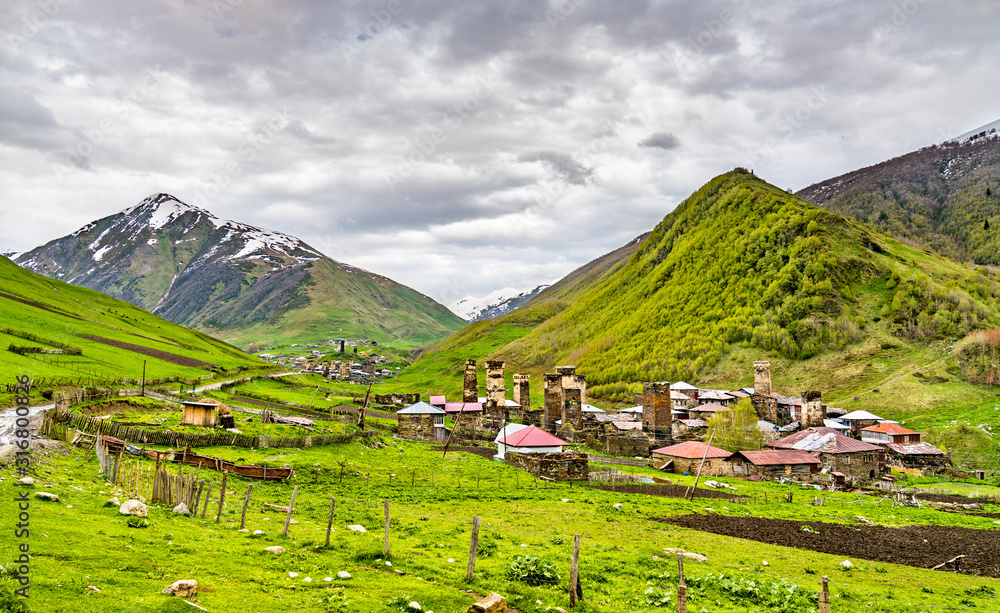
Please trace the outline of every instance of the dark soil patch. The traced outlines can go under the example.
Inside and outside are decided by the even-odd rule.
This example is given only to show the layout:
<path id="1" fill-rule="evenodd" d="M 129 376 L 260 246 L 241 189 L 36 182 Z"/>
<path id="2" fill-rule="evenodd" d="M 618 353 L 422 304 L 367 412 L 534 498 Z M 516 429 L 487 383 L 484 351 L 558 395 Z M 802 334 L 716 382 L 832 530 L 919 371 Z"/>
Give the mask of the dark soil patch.
<path id="1" fill-rule="evenodd" d="M 199 368 L 206 368 L 214 366 L 206 362 L 143 346 L 101 337 L 88 335 L 76 335 L 76 336 L 96 342 L 132 352 L 180 366 Z"/>
<path id="2" fill-rule="evenodd" d="M 997 502 L 992 498 L 971 498 L 967 496 L 942 494 L 924 493 L 918 492 L 916 495 L 918 499 L 931 502 L 956 503 L 960 504 L 983 503 L 991 504 Z"/>
<path id="3" fill-rule="evenodd" d="M 627 484 L 591 484 L 584 486 L 600 490 L 627 493 L 634 493 L 647 495 L 680 498 L 687 496 L 689 487 L 669 484 L 640 484 L 631 483 Z M 714 499 L 720 499 L 733 502 L 743 501 L 745 497 L 737 496 L 724 492 L 698 488 L 694 492 L 695 497 Z"/>
<path id="4" fill-rule="evenodd" d="M 448 452 L 459 451 L 470 453 L 481 457 L 487 460 L 492 461 L 497 452 L 495 449 L 487 447 L 459 446 L 452 445 L 448 447 Z M 444 451 L 444 446 L 431 447 L 435 451 Z"/>
<path id="5" fill-rule="evenodd" d="M 899 528 L 890 528 L 879 526 L 853 526 L 811 521 L 796 521 L 762 518 L 707 515 L 685 515 L 651 520 L 706 532 L 772 544 L 867 560 L 907 565 L 922 568 L 931 568 L 960 555 L 965 555 L 960 564 L 960 573 L 1000 578 L 1000 532 L 947 526 L 910 526 Z M 802 526 L 809 526 L 813 532 L 802 531 Z"/>
<path id="6" fill-rule="evenodd" d="M 55 309 L 39 303 L 2 292 L 0 292 L 0 297 L 6 298 L 17 302 L 43 310 L 54 314 L 79 320 L 83 320 L 81 317 Z"/>

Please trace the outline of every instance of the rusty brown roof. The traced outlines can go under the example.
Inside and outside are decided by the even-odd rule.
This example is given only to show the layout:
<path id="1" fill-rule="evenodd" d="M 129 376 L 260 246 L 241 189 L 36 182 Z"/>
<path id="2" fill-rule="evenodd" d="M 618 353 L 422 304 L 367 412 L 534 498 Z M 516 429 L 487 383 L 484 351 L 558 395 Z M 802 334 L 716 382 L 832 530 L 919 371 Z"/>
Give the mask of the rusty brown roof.
<path id="1" fill-rule="evenodd" d="M 738 451 L 731 455 L 729 459 L 733 459 L 736 456 L 742 456 L 749 462 L 757 466 L 788 465 L 796 465 L 805 464 L 820 465 L 821 463 L 818 459 L 808 452 L 800 450 L 782 449 L 774 450 L 756 450 Z"/>
<path id="2" fill-rule="evenodd" d="M 688 441 L 657 449 L 651 452 L 670 456 L 691 459 L 699 459 L 703 457 L 712 458 L 720 458 L 729 457 L 732 453 L 723 449 L 708 445 L 700 441 Z M 707 447 L 708 453 L 705 457 Z"/>
<path id="3" fill-rule="evenodd" d="M 814 452 L 821 452 L 834 454 L 879 451 L 878 446 L 849 437 L 832 428 L 822 427 L 814 427 L 800 431 L 788 436 L 769 443 L 768 446 L 777 449 L 793 449 Z"/>
<path id="4" fill-rule="evenodd" d="M 945 455 L 942 451 L 930 444 L 925 442 L 917 442 L 915 443 L 898 444 L 896 443 L 884 443 L 885 447 L 897 453 L 904 455 Z"/>

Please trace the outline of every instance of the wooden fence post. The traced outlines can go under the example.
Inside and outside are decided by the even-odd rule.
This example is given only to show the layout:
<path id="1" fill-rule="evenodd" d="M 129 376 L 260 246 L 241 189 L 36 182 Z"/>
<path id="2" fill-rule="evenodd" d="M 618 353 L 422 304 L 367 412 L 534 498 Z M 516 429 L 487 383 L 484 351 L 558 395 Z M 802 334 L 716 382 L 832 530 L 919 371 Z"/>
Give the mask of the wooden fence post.
<path id="1" fill-rule="evenodd" d="M 252 484 L 249 484 L 246 494 L 241 516 L 240 530 L 245 529 L 245 521 L 247 509 L 250 501 L 251 500 Z"/>
<path id="2" fill-rule="evenodd" d="M 213 487 L 213 482 L 209 481 L 208 485 L 208 489 L 206 493 L 205 498 L 204 505 L 202 510 L 201 519 L 205 519 L 206 514 L 211 492 Z"/>
<path id="3" fill-rule="evenodd" d="M 325 546 L 329 548 L 330 540 L 330 536 L 334 514 L 335 506 L 335 497 L 331 497 L 330 509 L 328 519 L 328 524 L 326 532 L 326 539 Z"/>
<path id="4" fill-rule="evenodd" d="M 226 487 L 228 475 L 228 471 L 223 471 L 223 475 L 221 487 L 220 491 L 220 495 L 217 514 L 216 519 L 216 523 L 220 523 L 221 514 L 223 509 L 226 492 Z"/>
<path id="5" fill-rule="evenodd" d="M 290 502 L 288 507 L 282 535 L 287 536 L 293 510 L 295 499 L 297 494 L 298 486 L 297 484 L 293 489 L 293 491 Z"/>
<path id="6" fill-rule="evenodd" d="M 384 557 L 388 558 L 390 554 L 389 529 L 390 529 L 390 507 L 389 498 L 384 499 L 385 521 L 384 531 L 385 535 Z"/>
<path id="7" fill-rule="evenodd" d="M 830 613 L 830 597 L 828 589 L 828 576 L 822 576 L 822 589 L 819 593 L 818 601 L 819 605 L 819 613 Z"/>
<path id="8" fill-rule="evenodd" d="M 472 529 L 470 549 L 466 580 L 470 582 L 473 578 L 479 538 L 480 516 L 474 516 L 472 525 Z"/>
<path id="9" fill-rule="evenodd" d="M 581 536 L 579 533 L 574 536 L 574 543 L 571 563 L 570 578 L 570 607 L 576 607 L 578 597 L 582 598 L 582 588 L 579 581 L 579 556 Z"/>
<path id="10" fill-rule="evenodd" d="M 679 583 L 677 593 L 677 609 L 678 613 L 687 613 L 686 600 L 686 585 L 683 574 L 683 555 L 677 552 L 677 556 L 679 568 Z"/>

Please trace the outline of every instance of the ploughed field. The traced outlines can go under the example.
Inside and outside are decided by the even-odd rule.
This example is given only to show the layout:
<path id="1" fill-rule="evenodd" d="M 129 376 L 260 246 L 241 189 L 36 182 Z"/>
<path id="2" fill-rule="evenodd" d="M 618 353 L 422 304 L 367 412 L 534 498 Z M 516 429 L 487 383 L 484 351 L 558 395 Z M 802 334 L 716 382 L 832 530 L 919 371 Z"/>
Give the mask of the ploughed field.
<path id="1" fill-rule="evenodd" d="M 909 526 L 898 528 L 878 526 L 856 526 L 810 521 L 795 521 L 764 518 L 694 514 L 650 519 L 690 529 L 771 544 L 854 558 L 926 568 L 931 568 L 960 555 L 966 555 L 960 560 L 959 573 L 968 574 L 1000 578 L 1000 531 L 983 530 L 946 526 Z"/>

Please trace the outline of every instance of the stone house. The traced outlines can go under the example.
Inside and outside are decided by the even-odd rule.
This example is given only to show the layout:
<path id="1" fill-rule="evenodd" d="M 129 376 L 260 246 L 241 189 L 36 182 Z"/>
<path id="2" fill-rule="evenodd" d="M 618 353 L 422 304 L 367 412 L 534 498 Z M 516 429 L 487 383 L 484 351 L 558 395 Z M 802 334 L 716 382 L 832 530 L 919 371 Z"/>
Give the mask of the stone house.
<path id="1" fill-rule="evenodd" d="M 830 473 L 837 472 L 842 473 L 850 480 L 875 479 L 880 472 L 880 454 L 883 454 L 881 463 L 884 467 L 884 451 L 881 447 L 852 438 L 830 428 L 818 427 L 803 430 L 770 443 L 766 446 L 775 449 L 802 450 L 815 455 L 821 461 L 823 471 Z"/>
<path id="2" fill-rule="evenodd" d="M 939 469 L 951 466 L 951 459 L 943 452 L 929 443 L 923 441 L 914 443 L 885 443 L 888 464 L 904 468 L 933 469 Z"/>
<path id="3" fill-rule="evenodd" d="M 697 404 L 702 405 L 712 403 L 727 407 L 737 399 L 726 392 L 719 390 L 704 390 L 699 393 Z"/>
<path id="4" fill-rule="evenodd" d="M 650 465 L 654 468 L 661 469 L 669 466 L 670 470 L 675 473 L 696 474 L 704 459 L 704 463 L 701 474 L 713 476 L 726 476 L 731 475 L 731 466 L 724 460 L 733 454 L 723 449 L 712 446 L 700 441 L 688 441 L 653 450 Z"/>
<path id="5" fill-rule="evenodd" d="M 689 411 L 689 419 L 699 419 L 707 421 L 718 412 L 723 411 L 729 411 L 733 410 L 716 402 L 712 402 L 693 407 Z"/>
<path id="6" fill-rule="evenodd" d="M 510 450 L 504 460 L 505 464 L 524 470 L 535 476 L 555 481 L 568 480 L 587 480 L 589 476 L 589 459 L 587 454 L 579 453 L 528 453 Z"/>
<path id="7" fill-rule="evenodd" d="M 476 402 L 447 402 L 444 408 L 446 414 L 455 420 L 455 424 L 462 429 L 481 430 L 483 427 L 483 404 Z"/>
<path id="8" fill-rule="evenodd" d="M 731 473 L 736 476 L 747 476 L 758 475 L 766 479 L 778 479 L 782 477 L 804 480 L 811 480 L 819 470 L 821 461 L 806 451 L 785 449 L 769 449 L 767 450 L 756 450 L 738 451 L 729 456 L 725 461 L 730 465 Z"/>
<path id="9" fill-rule="evenodd" d="M 852 432 L 856 432 L 868 426 L 876 425 L 887 420 L 866 411 L 858 410 L 846 414 L 839 418 L 840 421 L 851 428 Z"/>
<path id="10" fill-rule="evenodd" d="M 419 402 L 396 412 L 398 419 L 398 435 L 402 438 L 417 440 L 441 442 L 447 438 L 447 430 L 444 425 L 445 411 L 424 402 Z"/>
<path id="11" fill-rule="evenodd" d="M 672 424 L 673 434 L 673 440 L 683 442 L 683 441 L 700 440 L 704 438 L 707 428 L 707 423 L 701 419 L 675 419 Z"/>

